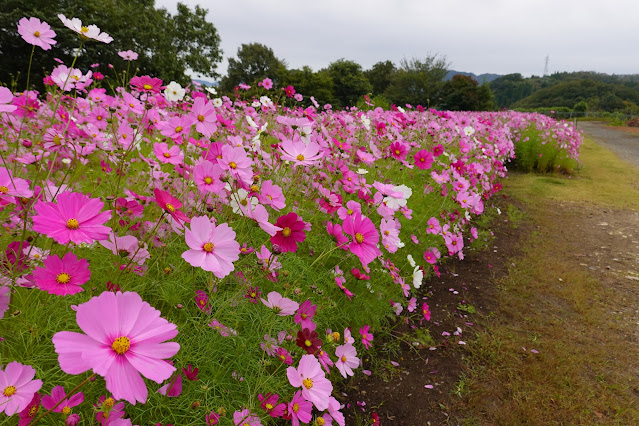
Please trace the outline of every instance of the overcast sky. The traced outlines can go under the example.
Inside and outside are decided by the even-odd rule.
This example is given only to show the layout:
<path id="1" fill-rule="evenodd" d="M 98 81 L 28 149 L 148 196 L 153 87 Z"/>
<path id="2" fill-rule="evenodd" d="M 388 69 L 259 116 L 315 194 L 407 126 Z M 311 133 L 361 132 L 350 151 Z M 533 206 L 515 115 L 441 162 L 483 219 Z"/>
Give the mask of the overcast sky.
<path id="1" fill-rule="evenodd" d="M 639 24 L 639 0 L 436 0 L 194 0 L 180 0 L 191 7 L 197 4 L 209 10 L 207 18 L 218 30 L 225 59 L 217 71 L 225 74 L 227 58 L 234 57 L 241 44 L 258 42 L 272 48 L 277 57 L 286 61 L 290 68 L 300 68 L 305 65 L 317 70 L 340 58 L 354 60 L 367 69 L 378 61 L 391 60 L 397 65 L 402 58 L 424 57 L 429 54 L 440 54 L 451 63 L 451 69 L 468 72 L 505 74 L 518 72 L 526 76 L 543 74 L 547 55 L 549 73 L 582 70 L 621 74 L 639 73 Z M 174 14 L 178 0 L 156 0 L 156 7 L 165 7 Z"/>

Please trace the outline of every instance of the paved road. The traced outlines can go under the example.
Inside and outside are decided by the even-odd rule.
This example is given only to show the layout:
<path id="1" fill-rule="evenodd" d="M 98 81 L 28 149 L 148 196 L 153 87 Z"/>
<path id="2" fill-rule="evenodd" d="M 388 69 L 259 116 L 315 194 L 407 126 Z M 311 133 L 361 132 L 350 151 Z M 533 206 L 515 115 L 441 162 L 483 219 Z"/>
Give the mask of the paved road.
<path id="1" fill-rule="evenodd" d="M 584 131 L 585 134 L 593 138 L 596 142 L 618 154 L 622 159 L 635 165 L 639 166 L 639 134 L 633 134 L 618 129 L 613 126 L 607 126 L 605 122 L 588 121 L 578 122 L 577 128 Z"/>

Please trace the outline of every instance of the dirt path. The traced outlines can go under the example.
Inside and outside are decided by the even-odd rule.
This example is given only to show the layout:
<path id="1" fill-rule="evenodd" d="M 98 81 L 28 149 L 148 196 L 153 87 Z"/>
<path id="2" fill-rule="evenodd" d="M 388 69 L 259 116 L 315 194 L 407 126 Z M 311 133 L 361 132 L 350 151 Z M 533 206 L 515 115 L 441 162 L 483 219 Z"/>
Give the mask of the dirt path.
<path id="1" fill-rule="evenodd" d="M 493 424 L 639 424 L 639 213 L 639 169 L 620 162 L 618 158 L 639 166 L 639 136 L 592 121 L 578 124 L 598 145 L 611 149 L 619 158 L 589 142 L 582 148 L 583 171 L 572 177 L 512 174 L 505 182 L 505 193 L 515 198 L 495 200 L 503 212 L 491 225 L 495 238 L 484 250 L 469 254 L 465 261 L 446 264 L 441 278 L 430 280 L 428 296 L 434 319 L 424 326 L 433 340 L 416 348 L 409 326 L 400 325 L 388 339 L 402 341 L 391 347 L 382 375 L 360 378 L 345 389 L 351 409 L 347 424 L 369 424 L 373 412 L 378 414 L 382 425 Z M 460 304 L 475 307 L 476 314 L 459 309 Z M 460 336 L 452 335 L 457 326 L 464 331 Z"/>
<path id="2" fill-rule="evenodd" d="M 583 121 L 577 123 L 577 128 L 583 131 L 601 145 L 611 150 L 617 154 L 623 159 L 639 167 L 639 133 L 636 128 L 624 128 L 609 126 L 605 122 L 589 121 Z"/>

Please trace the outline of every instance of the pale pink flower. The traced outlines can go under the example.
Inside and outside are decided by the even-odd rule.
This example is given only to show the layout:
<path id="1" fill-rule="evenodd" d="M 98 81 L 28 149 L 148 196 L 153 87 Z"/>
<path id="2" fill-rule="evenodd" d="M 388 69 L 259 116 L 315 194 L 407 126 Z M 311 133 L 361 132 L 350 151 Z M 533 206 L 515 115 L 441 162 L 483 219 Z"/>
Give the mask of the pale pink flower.
<path id="1" fill-rule="evenodd" d="M 191 249 L 186 251 L 182 254 L 182 258 L 186 260 L 190 265 L 212 272 L 217 278 L 223 278 L 229 274 L 234 270 L 233 262 L 239 258 L 240 248 L 239 244 L 235 240 L 236 235 L 232 228 L 225 223 L 217 226 L 206 216 L 197 216 L 192 218 L 190 229 L 186 229 L 185 234 L 186 243 Z"/>
<path id="2" fill-rule="evenodd" d="M 126 51 L 120 51 L 119 50 L 118 55 L 125 60 L 129 61 L 133 61 L 138 59 L 138 53 L 131 51 L 133 50 L 128 50 Z"/>
<path id="3" fill-rule="evenodd" d="M 223 189 L 225 184 L 220 179 L 223 173 L 222 169 L 218 164 L 214 164 L 210 161 L 204 160 L 195 165 L 193 172 L 193 178 L 200 191 L 203 193 L 212 193 L 217 194 Z"/>
<path id="4" fill-rule="evenodd" d="M 178 165 L 182 163 L 184 159 L 184 155 L 179 145 L 174 145 L 169 148 L 167 143 L 160 142 L 154 144 L 153 150 L 160 163 Z"/>
<path id="5" fill-rule="evenodd" d="M 181 347 L 177 342 L 164 342 L 173 338 L 178 334 L 176 325 L 162 318 L 160 312 L 142 300 L 136 292 L 116 293 L 107 291 L 76 307 L 76 320 L 80 329 L 87 334 L 66 331 L 62 331 L 55 334 L 52 339 L 61 369 L 68 374 L 80 374 L 91 369 L 97 374 L 105 377 L 107 390 L 112 393 L 115 399 L 124 399 L 134 405 L 138 402 L 146 403 L 148 393 L 147 387 L 140 374 L 160 384 L 177 370 L 165 360 L 176 354 Z"/>
<path id="6" fill-rule="evenodd" d="M 282 160 L 286 160 L 292 162 L 296 166 L 310 166 L 317 165 L 324 155 L 320 151 L 320 146 L 313 142 L 306 144 L 298 138 L 293 139 L 295 140 L 286 140 L 280 144 L 280 148 L 282 151 Z"/>
<path id="7" fill-rule="evenodd" d="M 10 113 L 16 111 L 18 107 L 15 105 L 11 105 L 11 103 L 14 98 L 13 94 L 12 94 L 11 90 L 5 87 L 0 87 L 0 112 L 8 112 Z"/>
<path id="8" fill-rule="evenodd" d="M 322 411 L 327 409 L 329 404 L 329 398 L 333 389 L 331 382 L 327 379 L 321 365 L 315 356 L 308 354 L 302 356 L 297 369 L 294 367 L 287 367 L 287 376 L 292 387 L 301 387 L 303 397 L 307 400 L 313 403 L 318 410 Z"/>
<path id="9" fill-rule="evenodd" d="M 38 379 L 33 380 L 36 372 L 34 368 L 30 366 L 21 364 L 16 361 L 12 361 L 6 365 L 4 371 L 0 370 L 0 413 L 4 412 L 8 417 L 23 410 L 27 407 L 33 398 L 34 394 L 42 387 L 42 381 Z"/>
<path id="10" fill-rule="evenodd" d="M 58 42 L 53 39 L 56 35 L 55 31 L 52 30 L 48 23 L 41 21 L 37 18 L 33 17 L 29 18 L 23 17 L 18 24 L 18 32 L 27 43 L 40 47 L 44 50 L 48 50 Z"/>
<path id="11" fill-rule="evenodd" d="M 65 26 L 70 29 L 77 33 L 82 37 L 86 39 L 90 39 L 102 42 L 108 44 L 112 42 L 113 38 L 106 33 L 102 32 L 101 33 L 99 28 L 95 25 L 83 26 L 81 20 L 77 18 L 68 19 L 62 14 L 58 14 L 58 18 L 62 21 Z"/>
<path id="12" fill-rule="evenodd" d="M 335 363 L 335 365 L 345 379 L 348 376 L 354 376 L 353 369 L 359 367 L 360 360 L 356 356 L 357 352 L 355 347 L 351 344 L 347 344 L 345 345 L 341 345 L 336 348 L 335 354 L 338 359 Z"/>
<path id="13" fill-rule="evenodd" d="M 290 299 L 284 297 L 276 291 L 273 291 L 267 294 L 267 300 L 261 298 L 261 300 L 266 306 L 274 311 L 277 315 L 282 316 L 287 316 L 295 314 L 299 307 L 298 303 Z"/>

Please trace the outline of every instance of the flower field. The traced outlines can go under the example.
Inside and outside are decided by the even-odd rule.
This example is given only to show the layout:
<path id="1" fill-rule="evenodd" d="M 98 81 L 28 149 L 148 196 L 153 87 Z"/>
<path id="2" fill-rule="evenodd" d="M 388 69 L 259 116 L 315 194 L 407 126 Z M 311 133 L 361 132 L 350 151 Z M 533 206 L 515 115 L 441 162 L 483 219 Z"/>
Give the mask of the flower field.
<path id="1" fill-rule="evenodd" d="M 577 159 L 581 136 L 569 126 L 542 115 L 510 112 L 454 113 L 406 107 L 335 110 L 290 87 L 276 88 L 268 78 L 250 93 L 245 85 L 233 99 L 195 85 L 186 88 L 148 76 L 127 76 L 119 87 L 103 85 L 100 71 L 75 69 L 62 63 L 45 79 L 46 93 L 0 88 L 0 219 L 2 223 L 0 273 L 0 410 L 16 424 L 161 424 L 345 424 L 337 387 L 351 375 L 371 374 L 363 356 L 375 357 L 375 342 L 397 318 L 410 317 L 431 321 L 426 290 L 429 277 L 439 274 L 438 264 L 453 255 L 463 259 L 465 248 L 482 238 L 472 220 L 484 212 L 486 201 L 498 191 L 512 158 L 539 162 L 551 156 L 565 169 Z M 17 27 L 31 48 L 55 48 L 55 34 L 40 20 L 24 18 Z M 69 30 L 77 32 L 81 43 L 112 41 L 100 28 L 60 16 Z M 134 61 L 137 54 L 121 51 L 123 61 Z"/>

